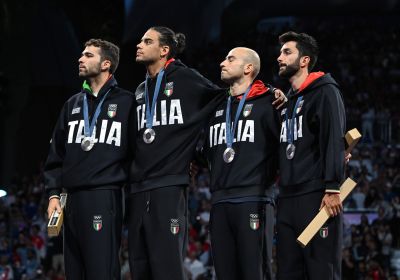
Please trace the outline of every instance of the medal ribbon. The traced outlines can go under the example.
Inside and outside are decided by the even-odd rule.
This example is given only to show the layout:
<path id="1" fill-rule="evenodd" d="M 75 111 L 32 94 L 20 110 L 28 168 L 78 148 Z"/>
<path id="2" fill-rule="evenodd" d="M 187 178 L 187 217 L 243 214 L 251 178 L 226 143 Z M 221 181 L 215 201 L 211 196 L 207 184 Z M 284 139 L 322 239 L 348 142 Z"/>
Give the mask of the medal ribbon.
<path id="1" fill-rule="evenodd" d="M 95 111 L 95 113 L 92 119 L 92 121 L 89 125 L 88 105 L 86 93 L 85 92 L 83 103 L 83 107 L 84 127 L 84 133 L 85 137 L 91 137 L 98 117 L 101 111 L 101 107 L 105 99 L 111 90 L 110 88 L 105 95 L 103 97 L 99 103 Z"/>
<path id="2" fill-rule="evenodd" d="M 231 101 L 232 98 L 231 94 L 228 98 L 227 106 L 226 111 L 226 139 L 227 147 L 231 149 L 233 141 L 233 136 L 236 130 L 237 125 L 239 117 L 241 113 L 247 96 L 251 88 L 251 84 L 247 89 L 240 101 L 237 109 L 234 122 L 233 127 L 231 127 Z"/>
<path id="3" fill-rule="evenodd" d="M 159 73 L 157 77 L 156 84 L 152 101 L 151 109 L 149 105 L 148 84 L 147 82 L 150 75 L 146 74 L 145 87 L 145 92 L 146 114 L 146 128 L 152 128 L 153 125 L 153 121 L 155 110 L 157 99 L 159 92 L 161 84 L 162 79 L 164 74 L 164 69 L 162 69 Z"/>
<path id="4" fill-rule="evenodd" d="M 293 110 L 292 117 L 293 118 L 289 119 L 288 114 L 288 109 L 286 109 L 285 116 L 285 120 L 287 132 L 287 135 L 288 143 L 291 144 L 294 142 L 294 123 L 295 119 L 296 111 L 299 105 L 301 100 L 302 100 L 303 96 L 300 96 L 297 100 L 295 106 Z"/>

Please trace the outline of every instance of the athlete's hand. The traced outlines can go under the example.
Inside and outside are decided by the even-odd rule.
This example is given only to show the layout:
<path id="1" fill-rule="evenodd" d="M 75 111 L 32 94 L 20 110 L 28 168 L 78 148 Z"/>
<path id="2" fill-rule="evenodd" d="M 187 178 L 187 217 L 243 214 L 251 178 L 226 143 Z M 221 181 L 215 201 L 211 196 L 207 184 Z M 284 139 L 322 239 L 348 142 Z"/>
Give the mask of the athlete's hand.
<path id="1" fill-rule="evenodd" d="M 61 210 L 60 199 L 56 197 L 54 197 L 49 200 L 49 204 L 47 210 L 48 218 L 50 218 L 52 214 L 56 209 L 58 213 L 61 213 Z"/>
<path id="2" fill-rule="evenodd" d="M 351 153 L 345 152 L 345 163 L 346 165 L 349 161 L 351 159 L 352 155 Z"/>
<path id="3" fill-rule="evenodd" d="M 276 109 L 280 109 L 287 101 L 288 100 L 286 96 L 284 94 L 280 89 L 275 89 L 274 91 L 274 95 L 275 99 L 272 103 L 272 104 Z"/>
<path id="4" fill-rule="evenodd" d="M 323 198 L 321 203 L 320 208 L 321 210 L 326 204 L 329 214 L 333 217 L 337 215 L 343 210 L 343 206 L 341 201 L 340 199 L 340 195 L 338 194 L 334 194 L 326 193 Z"/>

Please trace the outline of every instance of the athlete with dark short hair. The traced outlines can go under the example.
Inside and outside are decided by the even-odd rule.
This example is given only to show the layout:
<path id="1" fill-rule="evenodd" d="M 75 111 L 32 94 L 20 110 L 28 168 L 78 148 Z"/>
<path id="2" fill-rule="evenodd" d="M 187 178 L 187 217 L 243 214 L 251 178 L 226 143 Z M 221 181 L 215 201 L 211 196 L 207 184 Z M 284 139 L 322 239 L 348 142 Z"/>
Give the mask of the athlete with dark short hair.
<path id="1" fill-rule="evenodd" d="M 64 254 L 66 279 L 92 279 L 101 280 L 120 279 L 119 253 L 122 223 L 122 188 L 128 177 L 127 169 L 129 160 L 132 156 L 129 149 L 129 138 L 133 138 L 131 126 L 135 124 L 135 111 L 131 111 L 133 103 L 133 94 L 119 87 L 114 76 L 119 60 L 119 48 L 110 42 L 99 39 L 92 39 L 86 42 L 84 51 L 79 59 L 79 76 L 85 80 L 81 91 L 73 96 L 64 104 L 53 133 L 49 153 L 45 166 L 46 190 L 49 196 L 49 203 L 47 211 L 49 216 L 55 211 L 60 212 L 60 192 L 67 192 L 68 196 L 64 214 Z"/>

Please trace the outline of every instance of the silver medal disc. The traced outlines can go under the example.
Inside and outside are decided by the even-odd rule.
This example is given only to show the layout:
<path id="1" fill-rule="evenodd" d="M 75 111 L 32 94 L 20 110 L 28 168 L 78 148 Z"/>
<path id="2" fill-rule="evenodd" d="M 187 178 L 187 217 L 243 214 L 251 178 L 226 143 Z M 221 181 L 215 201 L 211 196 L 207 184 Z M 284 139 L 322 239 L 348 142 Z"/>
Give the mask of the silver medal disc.
<path id="1" fill-rule="evenodd" d="M 223 154 L 223 158 L 226 163 L 229 163 L 233 161 L 235 154 L 235 152 L 233 148 L 229 147 L 227 148 L 226 148 Z"/>
<path id="2" fill-rule="evenodd" d="M 152 143 L 154 141 L 155 137 L 155 132 L 152 128 L 148 128 L 144 131 L 143 138 L 144 142 L 148 144 Z"/>
<path id="3" fill-rule="evenodd" d="M 286 149 L 286 153 L 287 159 L 291 160 L 292 159 L 293 159 L 295 154 L 295 150 L 296 148 L 294 144 L 290 143 L 290 145 L 289 143 Z"/>
<path id="4" fill-rule="evenodd" d="M 81 147 L 83 151 L 90 151 L 93 147 L 94 146 L 94 142 L 93 138 L 89 137 L 84 137 L 81 143 Z"/>

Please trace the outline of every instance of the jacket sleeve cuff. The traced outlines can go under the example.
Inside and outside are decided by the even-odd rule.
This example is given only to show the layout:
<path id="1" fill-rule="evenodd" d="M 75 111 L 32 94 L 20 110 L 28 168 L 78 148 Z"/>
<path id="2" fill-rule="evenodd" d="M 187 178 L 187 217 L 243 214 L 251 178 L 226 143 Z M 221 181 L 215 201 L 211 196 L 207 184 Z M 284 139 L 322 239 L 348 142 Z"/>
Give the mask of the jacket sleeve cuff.
<path id="1" fill-rule="evenodd" d="M 58 197 L 56 196 L 60 197 L 61 189 L 52 189 L 47 192 L 49 200 L 54 197 Z"/>
<path id="2" fill-rule="evenodd" d="M 277 88 L 274 87 L 270 84 L 266 84 L 266 87 L 269 88 L 269 89 L 273 94 Z"/>
<path id="3" fill-rule="evenodd" d="M 340 194 L 340 190 L 332 189 L 325 189 L 325 193 L 332 194 Z"/>
<path id="4" fill-rule="evenodd" d="M 327 182 L 326 184 L 325 193 L 340 194 L 340 188 L 339 184 L 338 184 L 334 182 Z"/>

